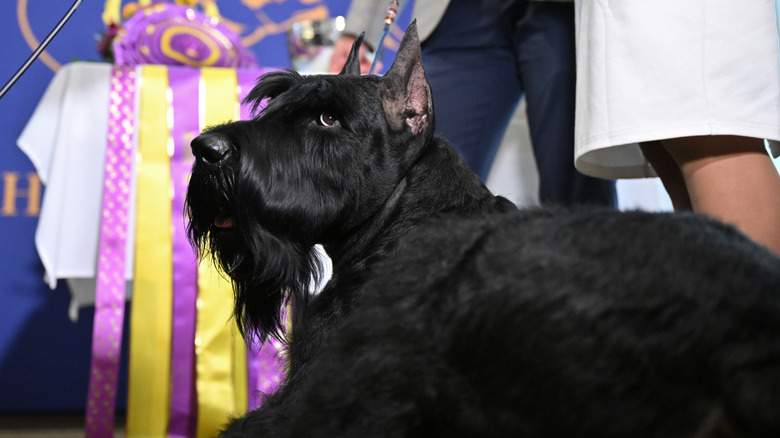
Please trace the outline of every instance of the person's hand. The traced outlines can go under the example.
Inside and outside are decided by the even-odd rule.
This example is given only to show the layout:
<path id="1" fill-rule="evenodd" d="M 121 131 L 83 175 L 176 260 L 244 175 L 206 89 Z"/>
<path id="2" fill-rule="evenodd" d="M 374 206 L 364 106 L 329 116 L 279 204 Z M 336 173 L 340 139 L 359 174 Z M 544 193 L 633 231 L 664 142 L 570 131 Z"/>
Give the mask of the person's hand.
<path id="1" fill-rule="evenodd" d="M 329 73 L 339 73 L 342 69 L 348 57 L 356 37 L 352 35 L 341 35 L 333 47 L 333 52 L 329 68 Z M 360 68 L 361 74 L 365 74 L 369 73 L 372 64 L 372 60 L 368 58 L 366 54 L 369 50 L 369 46 L 365 43 L 363 43 L 360 48 L 359 52 Z M 377 69 L 381 69 L 381 63 L 377 63 Z"/>

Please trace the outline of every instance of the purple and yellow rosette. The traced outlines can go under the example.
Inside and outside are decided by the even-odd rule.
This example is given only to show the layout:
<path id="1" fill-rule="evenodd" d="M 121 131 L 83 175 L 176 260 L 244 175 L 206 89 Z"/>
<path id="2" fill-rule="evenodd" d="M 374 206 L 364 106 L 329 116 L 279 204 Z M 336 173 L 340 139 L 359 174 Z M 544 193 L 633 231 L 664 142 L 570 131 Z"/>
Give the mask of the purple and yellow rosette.
<path id="1" fill-rule="evenodd" d="M 202 67 L 252 68 L 257 66 L 252 53 L 243 46 L 238 35 L 221 23 L 218 17 L 211 17 L 193 8 L 166 3 L 158 3 L 140 10 L 124 23 L 113 42 L 113 47 L 115 63 L 119 65 L 134 66 L 142 64 L 176 65 Z"/>
<path id="2" fill-rule="evenodd" d="M 104 20 L 113 31 L 107 36 L 114 53 L 114 76 L 133 78 L 133 94 L 121 94 L 121 101 L 138 120 L 121 126 L 137 134 L 136 179 L 137 190 L 133 306 L 130 330 L 127 436 L 183 438 L 212 435 L 229 419 L 261 404 L 257 391 L 271 391 L 282 378 L 277 347 L 266 345 L 247 356 L 245 344 L 226 320 L 232 301 L 230 283 L 213 273 L 213 266 L 200 267 L 184 233 L 183 198 L 192 157 L 188 152 L 189 140 L 206 126 L 251 115 L 240 103 L 264 69 L 259 69 L 251 53 L 241 43 L 239 36 L 219 22 L 219 14 L 213 1 L 176 0 L 178 4 L 140 0 L 132 6 L 126 22 L 118 24 L 120 0 L 107 1 Z M 114 376 L 118 363 L 119 342 L 93 345 L 93 359 L 107 357 L 112 360 L 92 363 L 86 438 L 110 436 L 113 432 L 113 414 L 117 382 L 103 377 Z M 96 340 L 121 338 L 122 313 L 96 312 Z M 124 281 L 124 266 L 118 263 L 103 266 L 100 277 Z M 119 311 L 124 311 L 124 294 L 115 294 L 97 293 L 112 302 Z M 112 247 L 102 245 L 99 259 L 110 260 Z M 114 206 L 117 197 L 109 191 L 103 205 Z M 133 143 L 123 137 L 123 147 L 132 149 Z M 114 161 L 107 161 L 106 170 L 113 169 Z M 204 13 L 193 7 L 202 4 Z"/>

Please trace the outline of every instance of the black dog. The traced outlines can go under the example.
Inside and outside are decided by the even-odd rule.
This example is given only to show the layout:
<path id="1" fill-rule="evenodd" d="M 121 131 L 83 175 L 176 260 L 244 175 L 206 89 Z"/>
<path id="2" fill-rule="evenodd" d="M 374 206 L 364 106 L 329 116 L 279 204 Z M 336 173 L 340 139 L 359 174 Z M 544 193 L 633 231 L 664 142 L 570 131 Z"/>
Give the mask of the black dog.
<path id="1" fill-rule="evenodd" d="M 291 71 L 264 75 L 248 99 L 267 105 L 254 120 L 216 126 L 191 143 L 197 158 L 189 188 L 190 237 L 203 253 L 208 250 L 234 283 L 236 320 L 245 335 L 278 335 L 280 307 L 289 299 L 294 310 L 288 341 L 289 372 L 284 386 L 257 410 L 229 425 L 223 436 L 305 437 L 780 437 L 780 259 L 727 226 L 694 215 L 586 210 L 568 212 L 546 209 L 519 211 L 507 200 L 492 195 L 444 139 L 433 137 L 433 105 L 421 63 L 415 24 L 411 24 L 391 69 L 383 77 L 359 75 L 356 44 L 340 76 L 301 76 Z M 309 280 L 319 272 L 313 245 L 321 243 L 333 261 L 333 276 L 319 295 L 309 296 Z"/>

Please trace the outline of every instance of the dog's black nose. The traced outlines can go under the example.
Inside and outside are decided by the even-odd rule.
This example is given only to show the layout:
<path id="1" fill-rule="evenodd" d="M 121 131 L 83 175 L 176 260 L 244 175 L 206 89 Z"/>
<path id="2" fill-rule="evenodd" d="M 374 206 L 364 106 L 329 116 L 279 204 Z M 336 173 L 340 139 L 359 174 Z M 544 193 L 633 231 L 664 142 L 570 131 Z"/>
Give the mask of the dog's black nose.
<path id="1" fill-rule="evenodd" d="M 224 159 L 230 151 L 230 145 L 226 139 L 218 135 L 207 133 L 198 136 L 192 140 L 191 145 L 192 151 L 196 158 L 201 158 L 206 161 L 212 163 L 217 163 Z"/>

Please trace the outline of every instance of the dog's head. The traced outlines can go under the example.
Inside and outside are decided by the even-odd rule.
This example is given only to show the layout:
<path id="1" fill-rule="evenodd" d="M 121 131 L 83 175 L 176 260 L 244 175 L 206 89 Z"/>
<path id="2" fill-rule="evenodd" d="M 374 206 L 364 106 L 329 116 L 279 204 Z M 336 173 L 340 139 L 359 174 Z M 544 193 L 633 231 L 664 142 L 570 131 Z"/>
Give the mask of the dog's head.
<path id="1" fill-rule="evenodd" d="M 337 244 L 344 241 L 380 210 L 433 135 L 433 107 L 430 90 L 424 76 L 415 24 L 413 22 L 403 39 L 394 63 L 384 76 L 360 76 L 358 54 L 362 38 L 358 38 L 340 75 L 302 76 L 292 71 L 265 74 L 245 100 L 253 105 L 255 116 L 252 120 L 228 123 L 210 128 L 191 142 L 195 160 L 187 195 L 189 237 L 202 256 L 211 253 L 216 263 L 233 281 L 235 296 L 234 315 L 242 332 L 255 331 L 263 338 L 280 330 L 279 311 L 287 298 L 306 301 L 311 277 L 320 271 L 312 248 L 316 243 Z"/>

